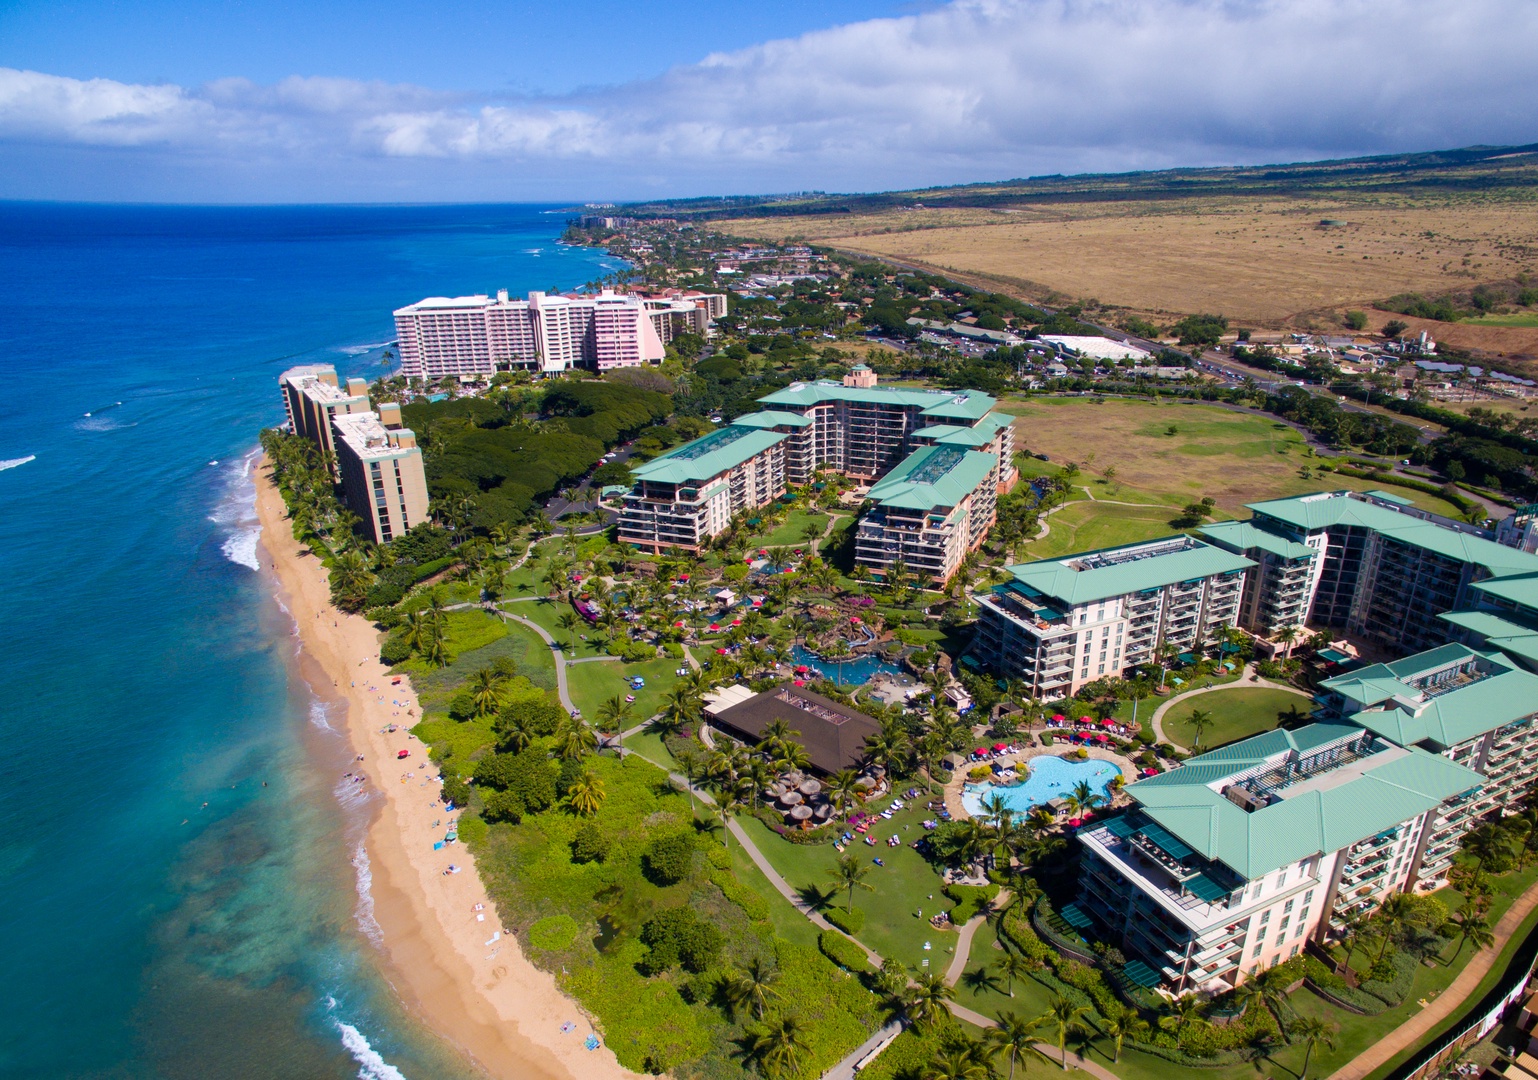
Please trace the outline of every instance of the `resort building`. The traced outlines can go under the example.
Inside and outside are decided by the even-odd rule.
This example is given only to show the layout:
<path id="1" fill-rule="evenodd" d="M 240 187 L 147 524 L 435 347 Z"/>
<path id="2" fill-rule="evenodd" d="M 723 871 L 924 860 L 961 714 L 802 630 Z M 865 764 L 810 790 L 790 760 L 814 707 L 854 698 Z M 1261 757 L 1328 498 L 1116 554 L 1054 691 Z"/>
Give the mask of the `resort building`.
<path id="1" fill-rule="evenodd" d="M 1538 556 L 1496 541 L 1494 532 L 1420 510 L 1397 496 L 1382 492 L 1335 491 L 1253 504 L 1250 522 L 1209 525 L 1201 531 L 1209 540 L 1261 562 L 1260 580 L 1251 584 L 1254 603 L 1246 606 L 1245 628 L 1265 635 L 1282 626 L 1310 625 L 1335 629 L 1397 651 L 1425 649 L 1446 642 L 1454 634 L 1443 614 L 1455 610 L 1500 606 L 1503 580 L 1516 583 L 1507 599 L 1513 609 L 1527 605 L 1516 597 L 1529 596 L 1538 602 L 1538 591 L 1523 583 L 1538 573 Z M 1297 614 L 1298 585 L 1306 580 L 1305 615 Z M 1313 548 L 1317 555 L 1304 556 L 1294 544 Z"/>
<path id="2" fill-rule="evenodd" d="M 624 502 L 619 529 L 620 540 L 654 551 L 674 546 L 695 552 L 730 524 L 733 514 L 765 505 L 824 469 L 874 483 L 867 495 L 872 505 L 857 533 L 857 560 L 880 576 L 899 560 L 920 577 L 941 584 L 952 575 L 967 552 L 980 546 L 996 518 L 997 496 L 1015 483 L 1011 418 L 991 412 L 994 398 L 976 391 L 938 391 L 880 388 L 873 370 L 858 364 L 842 382 L 797 383 L 759 399 L 762 410 L 737 418 L 730 425 L 632 469 L 636 484 Z"/>
<path id="3" fill-rule="evenodd" d="M 1315 722 L 1295 731 L 1274 730 L 1188 760 L 1182 767 L 1129 785 L 1132 813 L 1083 830 L 1079 903 L 1065 917 L 1083 920 L 1139 961 L 1127 973 L 1178 994 L 1195 990 L 1223 991 L 1254 972 L 1297 955 L 1305 941 L 1335 938 L 1394 893 L 1441 889 L 1463 837 L 1477 822 L 1514 811 L 1538 774 L 1538 678 L 1498 653 L 1447 645 L 1390 663 L 1368 666 L 1322 682 L 1316 697 Z"/>
<path id="4" fill-rule="evenodd" d="M 994 455 L 997 463 L 994 481 L 999 494 L 1010 489 L 1018 476 L 1013 465 L 1013 438 L 1010 417 L 991 412 L 997 400 L 976 390 L 953 391 L 879 387 L 876 373 L 859 364 L 841 381 L 797 382 L 758 400 L 765 410 L 791 412 L 812 421 L 812 463 L 815 468 L 824 468 L 867 483 L 883 476 L 917 446 L 943 442 Z"/>
<path id="5" fill-rule="evenodd" d="M 374 544 L 385 544 L 428 518 L 428 496 L 422 458 L 413 432 L 400 426 L 399 405 L 381 405 L 380 414 L 366 412 L 335 416 L 332 423 L 338 468 L 346 504 L 367 526 Z"/>
<path id="6" fill-rule="evenodd" d="M 292 368 L 284 372 L 279 378 L 289 430 L 317 445 L 325 458 L 336 469 L 332 421 L 334 417 L 367 412 L 370 407 L 366 381 L 360 378 L 350 378 L 345 389 L 340 386 L 336 369 L 329 365 L 306 365 Z"/>
<path id="7" fill-rule="evenodd" d="M 806 751 L 813 770 L 826 775 L 860 765 L 864 755 L 866 738 L 879 732 L 879 726 L 871 717 L 790 682 L 785 682 L 757 695 L 741 685 L 731 686 L 707 696 L 703 710 L 709 722 L 732 737 L 752 745 L 760 741 L 765 730 L 777 719 L 786 722 Z"/>
<path id="8" fill-rule="evenodd" d="M 785 493 L 785 442 L 794 435 L 751 422 L 731 424 L 631 469 L 634 485 L 623 501 L 618 531 L 620 541 L 655 553 L 671 548 L 696 552 L 730 524 L 733 514 L 767 504 Z"/>
<path id="9" fill-rule="evenodd" d="M 484 375 L 520 367 L 551 374 L 580 366 L 602 371 L 662 361 L 667 343 L 682 332 L 706 334 L 713 320 L 726 314 L 726 298 L 720 295 L 676 291 L 654 295 L 611 292 L 566 295 L 531 292 L 526 300 L 512 300 L 504 289 L 495 296 L 431 297 L 394 312 L 403 376 L 419 379 L 437 379 L 445 376 Z"/>
<path id="10" fill-rule="evenodd" d="M 1253 974 L 1299 954 L 1309 939 L 1322 940 L 1341 925 L 1337 912 L 1373 908 L 1388 895 L 1414 886 L 1415 853 L 1441 833 L 1438 821 L 1485 782 L 1478 771 L 1416 746 L 1402 746 L 1356 723 L 1314 723 L 1294 731 L 1274 730 L 1188 760 L 1180 767 L 1126 787 L 1136 806 L 1130 813 L 1081 830 L 1079 900 L 1062 914 L 1119 947 L 1128 958 L 1127 977 L 1176 995 L 1194 991 L 1225 992 Z"/>
<path id="11" fill-rule="evenodd" d="M 967 553 L 981 546 L 996 519 L 998 457 L 967 449 L 964 445 L 925 445 L 906 457 L 870 489 L 866 496 L 872 505 L 859 522 L 856 535 L 856 562 L 869 568 L 877 578 L 886 576 L 897 562 L 926 583 L 944 584 L 955 572 Z"/>
<path id="12" fill-rule="evenodd" d="M 1449 644 L 1386 664 L 1371 665 L 1322 682 L 1317 697 L 1319 717 L 1361 726 L 1397 744 L 1425 749 L 1472 769 L 1484 778 L 1480 788 L 1455 803 L 1446 804 L 1403 867 L 1404 887 L 1441 888 L 1460 838 L 1474 820 L 1513 809 L 1538 775 L 1538 678 L 1498 652 L 1480 652 L 1459 644 Z M 1355 913 L 1355 904 L 1337 910 L 1342 918 Z"/>
<path id="13" fill-rule="evenodd" d="M 1255 563 L 1246 557 L 1183 534 L 1172 537 L 1009 567 L 1014 579 L 977 598 L 980 613 L 971 649 L 978 659 L 1004 676 L 1022 679 L 1032 697 L 1050 699 L 1072 695 L 1084 684 L 1160 658 L 1161 651 L 1192 652 L 1218 641 L 1222 628 L 1236 624 L 1246 573 Z"/>

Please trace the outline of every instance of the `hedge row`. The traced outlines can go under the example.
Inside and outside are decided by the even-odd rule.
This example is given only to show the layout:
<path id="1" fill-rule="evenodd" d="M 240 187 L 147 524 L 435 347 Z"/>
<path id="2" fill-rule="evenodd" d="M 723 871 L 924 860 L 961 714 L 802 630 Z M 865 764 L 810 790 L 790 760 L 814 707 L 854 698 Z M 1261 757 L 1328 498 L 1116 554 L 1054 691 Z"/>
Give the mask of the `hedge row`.
<path id="1" fill-rule="evenodd" d="M 870 966 L 864 951 L 852 939 L 832 929 L 820 932 L 818 940 L 819 948 L 825 956 L 847 971 L 858 973 L 869 971 Z"/>

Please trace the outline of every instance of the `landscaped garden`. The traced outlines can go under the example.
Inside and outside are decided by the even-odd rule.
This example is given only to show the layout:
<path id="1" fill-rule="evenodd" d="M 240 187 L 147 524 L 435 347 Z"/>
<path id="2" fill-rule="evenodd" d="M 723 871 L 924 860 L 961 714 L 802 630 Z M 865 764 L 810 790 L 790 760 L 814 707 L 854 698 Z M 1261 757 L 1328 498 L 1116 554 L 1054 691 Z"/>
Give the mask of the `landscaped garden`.
<path id="1" fill-rule="evenodd" d="M 1162 718 L 1161 726 L 1168 740 L 1184 749 L 1212 749 L 1277 727 L 1285 722 L 1295 725 L 1304 721 L 1312 710 L 1312 702 L 1307 696 L 1287 690 L 1243 687 L 1195 695 L 1173 703 Z"/>

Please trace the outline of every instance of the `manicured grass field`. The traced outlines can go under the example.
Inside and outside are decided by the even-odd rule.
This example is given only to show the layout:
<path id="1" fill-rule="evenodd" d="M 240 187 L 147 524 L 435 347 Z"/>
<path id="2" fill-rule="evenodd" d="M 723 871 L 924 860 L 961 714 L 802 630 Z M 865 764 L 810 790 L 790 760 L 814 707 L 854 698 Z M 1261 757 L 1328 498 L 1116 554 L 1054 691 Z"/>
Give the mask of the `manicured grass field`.
<path id="1" fill-rule="evenodd" d="M 595 630 L 579 617 L 578 626 L 570 632 L 560 627 L 559 620 L 562 613 L 569 612 L 575 615 L 575 610 L 565 600 L 543 598 L 514 604 L 507 609 L 509 613 L 536 623 L 552 635 L 568 659 L 603 655 L 602 650 L 592 642 L 583 640 L 583 634 L 590 638 L 595 637 Z M 575 648 L 570 647 L 575 635 Z"/>
<path id="2" fill-rule="evenodd" d="M 635 694 L 637 700 L 632 703 L 630 716 L 625 722 L 626 727 L 633 726 L 659 711 L 662 697 L 676 681 L 675 671 L 683 662 L 667 658 L 637 663 L 627 663 L 617 659 L 569 664 L 566 671 L 569 692 L 573 702 L 587 720 L 597 723 L 599 706 L 608 698 Z M 631 691 L 625 679 L 637 675 L 642 676 L 647 684 L 639 691 Z"/>
<path id="3" fill-rule="evenodd" d="M 1280 715 L 1295 709 L 1298 713 L 1307 714 L 1312 704 L 1307 697 L 1286 691 L 1264 688 L 1224 689 L 1193 697 L 1172 706 L 1162 719 L 1161 725 L 1166 736 L 1177 745 L 1190 748 L 1195 745 L 1196 735 L 1188 720 L 1193 710 L 1202 710 L 1211 713 L 1212 722 L 1201 734 L 1201 748 L 1210 749 L 1277 727 Z"/>
<path id="4" fill-rule="evenodd" d="M 670 771 L 676 770 L 677 764 L 664 744 L 661 736 L 650 729 L 626 738 L 623 742 L 625 748 Z"/>
<path id="5" fill-rule="evenodd" d="M 1007 400 L 999 408 L 1016 416 L 1016 446 L 1049 456 L 1052 463 L 1081 462 L 1082 473 L 1072 482 L 1093 485 L 1096 497 L 1132 503 L 1169 503 L 1175 508 L 1210 495 L 1226 516 L 1249 517 L 1245 503 L 1324 490 L 1385 488 L 1432 512 L 1457 516 L 1456 507 L 1433 495 L 1330 473 L 1314 473 L 1304 480 L 1300 470 L 1318 466 L 1319 458 L 1311 456 L 1302 435 L 1291 426 L 1260 412 L 1201 404 L 1143 400 L 1037 397 Z M 1077 512 L 1094 516 L 1118 513 L 1106 507 Z M 1112 484 L 1100 483 L 1108 466 L 1117 470 Z M 1041 462 L 1031 464 L 1032 473 L 1043 473 Z"/>
<path id="6" fill-rule="evenodd" d="M 915 808 L 906 809 L 872 830 L 878 841 L 874 848 L 857 839 L 847 850 L 872 869 L 866 880 L 875 891 L 855 890 L 854 905 L 865 912 L 864 926 L 858 937 L 863 943 L 884 957 L 893 957 L 916 969 L 943 972 L 950 963 L 957 937 L 956 931 L 937 931 L 926 922 L 929 917 L 954 905 L 943 895 L 940 875 L 909 845 L 925 834 L 920 823 L 933 814 L 923 809 L 923 798 Z M 778 871 L 795 889 L 811 886 L 825 894 L 836 886 L 828 873 L 840 857 L 831 845 L 794 845 L 782 839 L 756 819 L 746 816 L 739 819 L 751 838 Z M 829 907 L 847 904 L 847 892 L 829 898 Z M 903 842 L 897 848 L 887 847 L 885 840 L 895 833 Z M 885 865 L 876 867 L 871 860 L 880 857 Z M 926 940 L 932 948 L 924 950 Z"/>
<path id="7" fill-rule="evenodd" d="M 759 548 L 785 547 L 793 548 L 809 546 L 813 541 L 806 538 L 807 525 L 816 524 L 820 530 L 826 527 L 828 516 L 818 511 L 808 511 L 801 509 L 795 509 L 790 512 L 784 524 L 767 533 L 749 537 L 749 544 L 755 550 Z"/>
<path id="8" fill-rule="evenodd" d="M 1173 531 L 1169 522 L 1180 513 L 1177 509 L 1165 506 L 1145 507 L 1117 505 L 1084 500 L 1070 504 L 1045 519 L 1049 529 L 1047 536 L 1026 546 L 1022 551 L 1026 559 L 1056 558 L 1071 553 L 1116 546 L 1168 535 Z M 1135 494 L 1126 501 L 1137 501 Z"/>

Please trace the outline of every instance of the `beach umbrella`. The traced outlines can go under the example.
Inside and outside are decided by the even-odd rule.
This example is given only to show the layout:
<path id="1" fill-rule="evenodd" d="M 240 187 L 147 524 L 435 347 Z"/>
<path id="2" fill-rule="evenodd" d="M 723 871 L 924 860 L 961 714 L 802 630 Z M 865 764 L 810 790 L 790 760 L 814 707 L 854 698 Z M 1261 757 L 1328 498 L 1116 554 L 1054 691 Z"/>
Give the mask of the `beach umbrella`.
<path id="1" fill-rule="evenodd" d="M 986 747 L 977 747 L 974 752 L 974 756 L 982 756 L 986 755 L 988 751 Z"/>
<path id="2" fill-rule="evenodd" d="M 741 626 L 741 619 L 733 619 L 731 623 L 732 626 Z"/>
<path id="3" fill-rule="evenodd" d="M 1008 744 L 1004 743 L 995 743 L 993 749 L 996 751 L 1002 751 L 1007 749 Z"/>
<path id="4" fill-rule="evenodd" d="M 809 669 L 806 665 L 798 665 L 795 669 L 796 673 L 801 674 L 807 673 Z"/>
<path id="5" fill-rule="evenodd" d="M 1110 718 L 1106 718 L 1101 721 L 1102 725 L 1106 727 L 1111 727 L 1115 726 L 1115 721 Z"/>
<path id="6" fill-rule="evenodd" d="M 719 631 L 720 627 L 718 623 L 713 623 L 708 627 L 712 631 Z"/>
<path id="7" fill-rule="evenodd" d="M 686 624 L 682 621 L 677 621 L 674 626 L 678 628 L 683 628 Z"/>
<path id="8" fill-rule="evenodd" d="M 797 791 L 793 790 L 789 790 L 780 796 L 779 801 L 786 806 L 795 806 L 803 803 L 803 796 Z"/>
<path id="9" fill-rule="evenodd" d="M 797 821 L 805 821 L 810 819 L 814 813 L 814 809 L 804 804 L 795 806 L 790 810 L 790 816 Z"/>
<path id="10" fill-rule="evenodd" d="M 1080 723 L 1088 724 L 1092 724 L 1094 722 L 1090 716 L 1084 715 L 1079 718 Z"/>
<path id="11" fill-rule="evenodd" d="M 792 681 L 794 686 L 801 687 L 805 686 L 805 680 L 799 678 Z"/>
<path id="12" fill-rule="evenodd" d="M 1106 734 L 1102 733 L 1095 736 L 1100 742 L 1104 743 L 1109 741 L 1109 738 Z"/>
<path id="13" fill-rule="evenodd" d="M 1065 720 L 1065 716 L 1062 714 L 1054 714 L 1052 718 L 1054 722 L 1062 723 Z"/>
<path id="14" fill-rule="evenodd" d="M 808 797 L 818 795 L 822 789 L 821 783 L 814 779 L 807 779 L 800 784 L 797 789 L 801 794 Z"/>
<path id="15" fill-rule="evenodd" d="M 727 654 L 728 650 L 725 648 L 719 648 L 716 650 L 718 654 L 723 655 Z"/>

